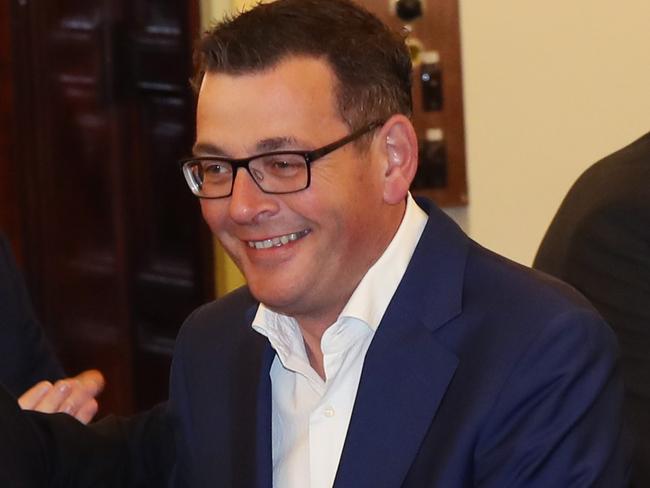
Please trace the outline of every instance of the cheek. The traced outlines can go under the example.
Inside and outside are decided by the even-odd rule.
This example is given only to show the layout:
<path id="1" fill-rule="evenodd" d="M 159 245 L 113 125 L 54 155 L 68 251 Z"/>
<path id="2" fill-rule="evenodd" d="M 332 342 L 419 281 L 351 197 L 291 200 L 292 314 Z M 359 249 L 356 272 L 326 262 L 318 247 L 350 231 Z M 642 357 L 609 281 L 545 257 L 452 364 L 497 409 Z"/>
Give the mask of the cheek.
<path id="1" fill-rule="evenodd" d="M 363 175 L 356 173 L 347 173 L 343 178 L 339 178 L 336 184 L 329 185 L 321 179 L 315 186 L 309 198 L 302 207 L 305 211 L 301 213 L 314 222 L 327 232 L 330 244 L 337 248 L 348 247 L 358 241 L 361 234 L 367 230 L 369 219 L 373 212 L 373 208 L 369 203 L 372 199 L 364 187 Z"/>
<path id="2" fill-rule="evenodd" d="M 203 218 L 208 225 L 214 235 L 217 235 L 223 231 L 225 211 L 223 210 L 221 205 L 218 205 L 216 201 L 202 199 L 200 202 L 201 211 Z"/>

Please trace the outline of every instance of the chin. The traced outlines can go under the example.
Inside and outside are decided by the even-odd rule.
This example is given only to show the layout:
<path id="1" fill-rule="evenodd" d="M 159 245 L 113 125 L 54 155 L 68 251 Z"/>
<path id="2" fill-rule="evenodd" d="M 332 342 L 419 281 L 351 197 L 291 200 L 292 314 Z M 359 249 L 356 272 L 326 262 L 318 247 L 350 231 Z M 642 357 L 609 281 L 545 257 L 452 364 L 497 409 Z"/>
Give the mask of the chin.
<path id="1" fill-rule="evenodd" d="M 283 313 L 290 308 L 290 305 L 297 299 L 291 292 L 283 292 L 276 287 L 269 286 L 268 283 L 261 286 L 249 282 L 248 285 L 252 295 L 266 306 L 276 312 Z"/>

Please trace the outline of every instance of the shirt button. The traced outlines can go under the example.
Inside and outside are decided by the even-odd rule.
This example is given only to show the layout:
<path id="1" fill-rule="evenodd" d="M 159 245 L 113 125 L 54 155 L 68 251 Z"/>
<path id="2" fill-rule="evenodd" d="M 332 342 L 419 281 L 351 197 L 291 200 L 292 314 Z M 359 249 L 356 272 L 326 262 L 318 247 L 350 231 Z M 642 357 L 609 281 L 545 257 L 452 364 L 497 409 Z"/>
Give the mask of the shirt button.
<path id="1" fill-rule="evenodd" d="M 331 406 L 329 406 L 324 409 L 324 413 L 325 417 L 331 418 L 332 417 L 335 415 L 335 411 L 333 407 Z"/>

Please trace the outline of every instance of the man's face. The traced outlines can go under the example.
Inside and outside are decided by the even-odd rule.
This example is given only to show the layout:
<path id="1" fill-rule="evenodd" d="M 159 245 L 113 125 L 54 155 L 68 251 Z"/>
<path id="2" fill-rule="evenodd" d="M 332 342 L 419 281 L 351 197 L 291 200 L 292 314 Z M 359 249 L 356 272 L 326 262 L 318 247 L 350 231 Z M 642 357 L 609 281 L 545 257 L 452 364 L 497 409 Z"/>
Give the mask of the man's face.
<path id="1" fill-rule="evenodd" d="M 380 255 L 395 231 L 394 222 L 388 223 L 383 198 L 383 179 L 386 169 L 374 142 L 368 151 L 360 151 L 355 144 L 349 144 L 314 162 L 310 187 L 298 193 L 275 195 L 263 193 L 243 168 L 238 171 L 231 198 L 201 201 L 202 214 L 213 232 L 244 274 L 254 296 L 274 310 L 303 320 L 318 321 L 333 321 L 367 270 Z M 197 156 L 215 155 L 238 158 L 275 150 L 309 150 L 321 147 L 347 135 L 350 131 L 337 113 L 334 95 L 335 78 L 328 64 L 315 58 L 294 56 L 265 71 L 239 75 L 206 73 L 200 92 L 197 111 Z M 299 237 L 278 247 L 258 248 L 253 243 L 284 236 Z"/>

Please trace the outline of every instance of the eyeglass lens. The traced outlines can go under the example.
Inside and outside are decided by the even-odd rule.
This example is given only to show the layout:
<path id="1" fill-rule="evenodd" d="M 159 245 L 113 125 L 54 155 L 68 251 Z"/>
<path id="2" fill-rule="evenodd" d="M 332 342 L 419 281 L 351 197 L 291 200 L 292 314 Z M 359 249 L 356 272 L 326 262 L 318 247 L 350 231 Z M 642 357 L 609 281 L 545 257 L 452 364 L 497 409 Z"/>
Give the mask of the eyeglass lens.
<path id="1" fill-rule="evenodd" d="M 264 191 L 270 193 L 289 193 L 305 189 L 309 180 L 307 163 L 302 155 L 296 154 L 274 154 L 266 155 L 250 160 L 247 168 L 249 173 L 258 186 Z M 199 196 L 211 198 L 225 197 L 231 193 L 235 171 L 231 163 L 224 161 L 201 159 L 189 161 L 184 167 L 184 172 L 194 193 Z"/>

